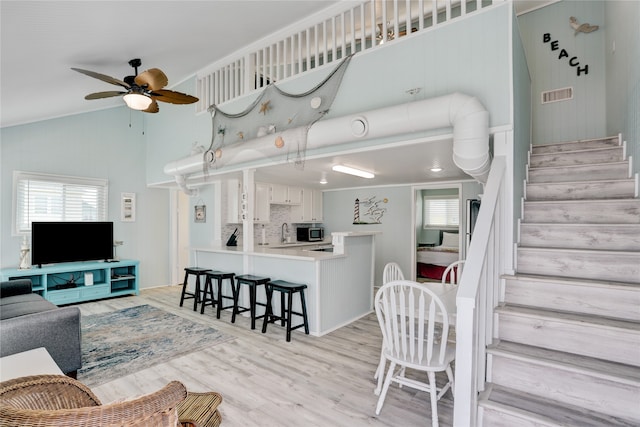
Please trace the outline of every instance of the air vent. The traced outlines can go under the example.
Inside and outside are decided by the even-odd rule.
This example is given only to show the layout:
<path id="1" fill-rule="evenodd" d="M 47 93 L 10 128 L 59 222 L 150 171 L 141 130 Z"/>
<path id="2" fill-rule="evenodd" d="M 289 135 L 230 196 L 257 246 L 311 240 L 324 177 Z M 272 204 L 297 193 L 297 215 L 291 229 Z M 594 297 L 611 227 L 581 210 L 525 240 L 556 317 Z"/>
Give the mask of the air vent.
<path id="1" fill-rule="evenodd" d="M 573 98 L 573 87 L 566 87 L 568 88 L 554 89 L 556 90 L 545 91 L 541 93 L 541 103 L 544 104 L 561 101 L 568 100 Z"/>

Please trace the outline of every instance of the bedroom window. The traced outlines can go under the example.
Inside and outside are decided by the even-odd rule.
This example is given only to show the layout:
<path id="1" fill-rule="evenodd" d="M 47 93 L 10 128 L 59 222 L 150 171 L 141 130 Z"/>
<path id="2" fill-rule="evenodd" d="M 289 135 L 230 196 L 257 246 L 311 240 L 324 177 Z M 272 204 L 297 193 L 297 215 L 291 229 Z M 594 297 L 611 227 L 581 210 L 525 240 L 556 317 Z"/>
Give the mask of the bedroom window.
<path id="1" fill-rule="evenodd" d="M 459 225 L 459 198 L 455 195 L 449 196 L 425 196 L 423 199 L 423 224 L 424 228 L 439 228 L 446 227 L 457 228 Z"/>
<path id="2" fill-rule="evenodd" d="M 107 217 L 108 181 L 104 179 L 73 177 L 44 174 L 30 173 L 15 171 L 14 176 L 14 218 L 15 230 L 17 234 L 23 234 L 31 231 L 31 222 L 36 221 L 105 221 Z"/>

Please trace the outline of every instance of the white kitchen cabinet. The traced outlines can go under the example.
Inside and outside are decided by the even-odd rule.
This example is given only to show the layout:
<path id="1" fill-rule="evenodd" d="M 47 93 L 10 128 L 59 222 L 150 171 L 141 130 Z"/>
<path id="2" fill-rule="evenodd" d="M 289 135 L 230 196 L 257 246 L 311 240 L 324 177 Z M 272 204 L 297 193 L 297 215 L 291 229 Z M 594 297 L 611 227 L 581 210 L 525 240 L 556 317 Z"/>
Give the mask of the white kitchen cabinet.
<path id="1" fill-rule="evenodd" d="M 291 210 L 291 221 L 299 223 L 308 222 L 319 222 L 323 221 L 322 191 L 305 188 L 302 191 L 302 203 L 297 206 L 293 206 Z"/>
<path id="2" fill-rule="evenodd" d="M 242 215 L 243 213 L 242 206 L 242 181 L 238 179 L 228 179 L 226 183 L 227 187 L 227 223 L 243 223 Z M 269 198 L 270 188 L 269 184 L 263 183 L 255 183 L 254 190 L 254 221 L 260 223 L 268 223 L 270 220 L 270 211 Z"/>
<path id="3" fill-rule="evenodd" d="M 323 221 L 323 195 L 322 191 L 318 190 L 311 190 L 312 196 L 311 220 L 311 221 L 315 222 L 319 222 Z"/>
<path id="4" fill-rule="evenodd" d="M 226 182 L 227 213 L 226 222 L 231 224 L 242 223 L 242 194 L 241 181 L 238 179 L 228 179 Z"/>
<path id="5" fill-rule="evenodd" d="M 270 220 L 270 205 L 269 201 L 270 195 L 270 184 L 255 182 L 255 193 L 254 200 L 255 204 L 254 215 L 254 221 L 261 223 L 268 223 Z"/>
<path id="6" fill-rule="evenodd" d="M 302 200 L 302 188 L 296 187 L 280 184 L 269 184 L 270 190 L 269 200 L 271 204 L 276 204 L 297 205 L 301 204 Z"/>

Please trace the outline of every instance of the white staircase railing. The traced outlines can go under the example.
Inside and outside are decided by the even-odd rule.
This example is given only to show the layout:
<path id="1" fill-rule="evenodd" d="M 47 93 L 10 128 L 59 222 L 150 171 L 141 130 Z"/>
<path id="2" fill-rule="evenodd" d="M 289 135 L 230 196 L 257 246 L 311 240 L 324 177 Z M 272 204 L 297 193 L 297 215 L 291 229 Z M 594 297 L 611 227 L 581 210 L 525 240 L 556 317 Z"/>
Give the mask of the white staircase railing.
<path id="1" fill-rule="evenodd" d="M 498 303 L 501 275 L 504 270 L 505 251 L 511 249 L 504 243 L 505 227 L 509 222 L 502 218 L 505 187 L 506 160 L 504 156 L 497 156 L 493 160 L 471 242 L 457 296 L 456 342 L 454 412 L 454 426 L 477 426 L 478 393 L 484 390 L 486 379 L 486 346 L 491 343 L 493 332 L 493 312 Z"/>
<path id="2" fill-rule="evenodd" d="M 293 77 L 322 66 L 339 61 L 351 54 L 377 48 L 388 42 L 394 41 L 413 33 L 431 29 L 450 21 L 478 11 L 486 7 L 506 0 L 390 0 L 386 1 L 368 0 L 351 7 L 340 3 L 334 8 L 328 9 L 301 23 L 295 24 L 281 32 L 253 44 L 237 54 L 217 62 L 198 73 L 197 77 L 196 90 L 199 101 L 196 106 L 197 112 L 205 112 L 212 104 L 219 105 L 264 87 L 273 82 Z"/>

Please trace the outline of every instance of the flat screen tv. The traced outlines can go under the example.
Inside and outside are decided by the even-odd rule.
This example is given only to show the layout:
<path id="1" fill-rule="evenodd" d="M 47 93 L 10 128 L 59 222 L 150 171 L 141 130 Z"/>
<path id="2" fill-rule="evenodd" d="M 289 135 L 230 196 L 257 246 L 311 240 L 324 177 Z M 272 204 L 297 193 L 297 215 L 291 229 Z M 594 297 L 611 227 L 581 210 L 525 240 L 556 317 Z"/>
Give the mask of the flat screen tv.
<path id="1" fill-rule="evenodd" d="M 32 222 L 32 265 L 38 265 L 68 262 L 84 261 L 109 260 L 113 258 L 113 222 Z"/>

